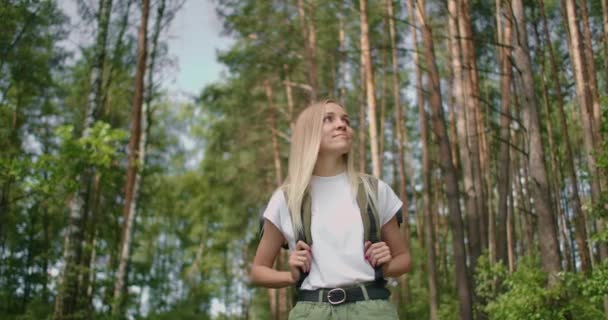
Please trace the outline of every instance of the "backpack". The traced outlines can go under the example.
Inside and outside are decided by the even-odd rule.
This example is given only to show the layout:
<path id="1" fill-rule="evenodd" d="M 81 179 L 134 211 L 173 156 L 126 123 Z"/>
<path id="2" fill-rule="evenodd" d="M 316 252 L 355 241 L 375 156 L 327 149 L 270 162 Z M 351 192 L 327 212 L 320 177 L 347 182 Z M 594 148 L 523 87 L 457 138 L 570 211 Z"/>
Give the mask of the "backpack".
<path id="1" fill-rule="evenodd" d="M 377 199 L 378 197 L 378 179 L 372 176 L 361 176 L 361 180 L 366 179 L 369 186 L 369 191 L 362 180 L 357 190 L 357 195 L 356 199 L 360 211 L 363 224 L 364 234 L 364 241 L 370 241 L 374 243 L 381 241 L 381 229 L 379 216 L 376 210 L 372 209 L 372 204 L 368 196 L 368 191 Z M 312 200 L 308 189 L 303 197 L 300 215 L 304 230 L 296 232 L 294 228 L 295 242 L 302 241 L 309 245 L 313 245 L 313 240 L 311 234 L 311 206 Z M 375 278 L 374 282 L 384 285 L 385 282 L 380 265 L 375 268 Z M 296 287 L 299 288 L 309 273 L 301 272 L 299 281 L 297 282 Z M 264 220 L 262 215 L 260 218 L 260 239 L 263 233 Z M 400 209 L 397 213 L 398 224 L 401 224 L 402 218 Z M 287 202 L 287 193 L 283 191 L 286 202 Z M 282 247 L 288 249 L 287 243 L 284 243 Z"/>

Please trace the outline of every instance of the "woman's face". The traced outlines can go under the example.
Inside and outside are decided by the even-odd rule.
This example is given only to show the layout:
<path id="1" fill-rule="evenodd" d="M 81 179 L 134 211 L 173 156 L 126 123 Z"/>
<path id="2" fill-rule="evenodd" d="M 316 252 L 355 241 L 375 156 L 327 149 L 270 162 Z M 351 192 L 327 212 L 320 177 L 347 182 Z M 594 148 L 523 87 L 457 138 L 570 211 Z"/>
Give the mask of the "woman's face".
<path id="1" fill-rule="evenodd" d="M 330 102 L 325 107 L 325 114 L 323 120 L 323 129 L 320 147 L 319 154 L 330 154 L 343 155 L 349 152 L 352 146 L 353 130 L 350 126 L 350 120 L 344 109 L 338 104 Z"/>

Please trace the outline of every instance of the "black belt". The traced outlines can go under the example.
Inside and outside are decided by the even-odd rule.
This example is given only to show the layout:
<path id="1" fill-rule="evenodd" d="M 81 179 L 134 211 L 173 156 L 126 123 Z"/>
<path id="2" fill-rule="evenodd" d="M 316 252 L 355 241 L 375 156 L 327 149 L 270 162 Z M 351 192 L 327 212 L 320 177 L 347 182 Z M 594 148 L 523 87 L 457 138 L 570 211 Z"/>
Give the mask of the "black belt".
<path id="1" fill-rule="evenodd" d="M 367 293 L 368 299 L 365 298 L 365 294 L 361 286 L 344 288 L 327 288 L 312 290 L 298 290 L 297 301 L 327 302 L 333 305 L 337 305 L 341 304 L 367 300 L 380 300 L 378 299 L 387 300 L 390 296 L 390 292 L 386 287 L 375 284 L 368 284 L 364 286 Z"/>

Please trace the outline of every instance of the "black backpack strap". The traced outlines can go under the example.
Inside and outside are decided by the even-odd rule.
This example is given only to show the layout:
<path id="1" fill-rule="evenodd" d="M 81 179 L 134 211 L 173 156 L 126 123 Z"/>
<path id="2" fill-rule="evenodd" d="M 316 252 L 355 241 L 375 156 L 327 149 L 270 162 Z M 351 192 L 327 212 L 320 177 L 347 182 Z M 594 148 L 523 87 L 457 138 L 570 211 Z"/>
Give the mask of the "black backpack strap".
<path id="1" fill-rule="evenodd" d="M 406 217 L 404 217 L 403 212 L 404 211 L 400 208 L 397 212 L 396 215 L 398 226 L 400 227 Z"/>
<path id="2" fill-rule="evenodd" d="M 298 234 L 296 236 L 295 243 L 302 241 L 311 246 L 313 242 L 311 232 L 311 215 L 312 217 L 311 209 L 312 201 L 309 190 L 308 188 L 303 195 L 300 214 L 303 230 L 296 231 L 294 227 L 294 232 Z M 296 288 L 300 288 L 303 282 L 310 273 L 301 271 L 300 273 L 300 277 L 296 284 Z"/>
<path id="3" fill-rule="evenodd" d="M 358 188 L 357 195 L 357 200 L 363 221 L 364 229 L 364 242 L 369 241 L 372 243 L 376 243 L 381 241 L 381 229 L 379 215 L 372 207 L 372 203 L 368 197 L 375 197 L 375 201 L 378 201 L 378 179 L 370 176 L 362 176 L 361 179 L 366 179 L 370 187 L 371 195 L 368 195 L 363 180 Z M 380 266 L 375 268 L 375 277 L 374 282 L 383 285 L 387 282 L 386 281 L 383 276 L 382 270 Z"/>

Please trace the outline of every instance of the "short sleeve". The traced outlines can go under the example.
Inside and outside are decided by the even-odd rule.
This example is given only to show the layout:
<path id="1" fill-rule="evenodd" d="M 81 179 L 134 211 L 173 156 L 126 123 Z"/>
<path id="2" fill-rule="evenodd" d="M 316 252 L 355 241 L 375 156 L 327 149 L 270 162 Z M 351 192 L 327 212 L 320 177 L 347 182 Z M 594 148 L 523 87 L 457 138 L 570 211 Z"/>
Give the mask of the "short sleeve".
<path id="1" fill-rule="evenodd" d="M 381 224 L 382 225 L 386 224 L 391 218 L 393 218 L 398 211 L 402 206 L 402 202 L 389 185 L 383 181 L 379 180 L 378 189 L 378 196 L 379 216 Z"/>
<path id="2" fill-rule="evenodd" d="M 281 189 L 279 189 L 274 192 L 269 201 L 263 214 L 263 218 L 267 219 L 272 223 L 283 233 L 281 217 L 281 210 L 285 205 L 285 198 Z"/>

